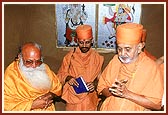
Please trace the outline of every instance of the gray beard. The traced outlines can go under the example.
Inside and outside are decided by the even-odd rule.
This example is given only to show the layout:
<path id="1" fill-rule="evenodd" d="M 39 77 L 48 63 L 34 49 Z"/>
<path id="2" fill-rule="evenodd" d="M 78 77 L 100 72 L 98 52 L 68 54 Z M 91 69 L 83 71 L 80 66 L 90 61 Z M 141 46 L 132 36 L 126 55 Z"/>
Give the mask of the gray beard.
<path id="1" fill-rule="evenodd" d="M 29 84 L 31 84 L 31 86 L 39 90 L 49 90 L 51 88 L 51 84 L 52 84 L 50 79 L 45 70 L 45 66 L 46 65 L 42 64 L 39 66 L 35 68 L 29 67 L 30 68 L 26 67 L 23 63 L 23 61 L 24 60 L 20 59 L 19 65 L 21 72 L 23 72 L 24 77 Z"/>

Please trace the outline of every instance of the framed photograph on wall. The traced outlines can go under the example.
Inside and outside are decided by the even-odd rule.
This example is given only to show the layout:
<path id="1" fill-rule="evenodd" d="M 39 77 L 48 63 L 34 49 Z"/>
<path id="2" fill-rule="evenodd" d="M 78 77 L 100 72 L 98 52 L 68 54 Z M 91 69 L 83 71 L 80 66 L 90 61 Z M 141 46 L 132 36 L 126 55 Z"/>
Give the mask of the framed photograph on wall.
<path id="1" fill-rule="evenodd" d="M 75 28 L 76 30 L 77 26 L 84 24 L 88 24 L 92 26 L 93 36 L 94 40 L 95 38 L 95 21 L 96 5 L 94 4 L 57 4 L 55 5 L 56 17 L 56 25 L 57 43 L 57 47 L 59 48 L 72 47 L 77 46 L 76 35 Z"/>
<path id="2" fill-rule="evenodd" d="M 115 49 L 116 49 L 116 29 L 118 25 L 131 22 L 140 23 L 141 13 L 141 4 L 124 4 L 116 3 L 118 4 L 112 3 L 110 4 L 99 4 L 98 14 L 98 35 L 97 42 L 98 44 L 97 48 Z"/>
<path id="3" fill-rule="evenodd" d="M 141 13 L 141 4 L 135 4 L 127 3 L 123 4 L 117 3 L 112 3 L 106 4 L 102 3 L 98 4 L 93 3 L 81 4 L 57 4 L 55 5 L 56 23 L 57 45 L 58 48 L 65 48 L 77 46 L 76 35 L 76 34 L 75 30 L 77 26 L 84 24 L 88 24 L 92 26 L 93 32 L 93 38 L 94 40 L 93 47 L 97 49 L 103 49 L 101 50 L 109 49 L 115 51 L 116 47 L 116 39 L 115 35 L 116 33 L 116 29 L 118 25 L 131 22 L 140 23 Z"/>

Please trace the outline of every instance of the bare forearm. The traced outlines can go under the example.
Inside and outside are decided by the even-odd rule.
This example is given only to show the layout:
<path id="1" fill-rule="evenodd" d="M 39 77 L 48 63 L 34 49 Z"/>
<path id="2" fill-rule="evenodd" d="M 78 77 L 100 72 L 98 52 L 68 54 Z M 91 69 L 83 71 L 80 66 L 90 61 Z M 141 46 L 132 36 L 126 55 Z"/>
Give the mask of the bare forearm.
<path id="1" fill-rule="evenodd" d="M 135 103 L 144 107 L 148 109 L 155 110 L 160 110 L 161 108 L 161 104 L 156 104 L 146 98 L 145 96 L 136 94 L 130 91 L 129 91 L 128 95 L 124 97 L 127 99 Z"/>

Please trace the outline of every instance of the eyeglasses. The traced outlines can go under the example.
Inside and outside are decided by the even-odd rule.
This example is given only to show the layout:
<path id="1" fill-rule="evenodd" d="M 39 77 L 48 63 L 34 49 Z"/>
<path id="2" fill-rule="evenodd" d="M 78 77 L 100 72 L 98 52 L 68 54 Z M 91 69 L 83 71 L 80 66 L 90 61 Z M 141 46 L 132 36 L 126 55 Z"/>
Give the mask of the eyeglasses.
<path id="1" fill-rule="evenodd" d="M 43 62 L 42 59 L 36 60 L 25 60 L 23 59 L 25 65 L 27 66 L 31 66 L 35 63 L 36 66 L 40 66 Z"/>

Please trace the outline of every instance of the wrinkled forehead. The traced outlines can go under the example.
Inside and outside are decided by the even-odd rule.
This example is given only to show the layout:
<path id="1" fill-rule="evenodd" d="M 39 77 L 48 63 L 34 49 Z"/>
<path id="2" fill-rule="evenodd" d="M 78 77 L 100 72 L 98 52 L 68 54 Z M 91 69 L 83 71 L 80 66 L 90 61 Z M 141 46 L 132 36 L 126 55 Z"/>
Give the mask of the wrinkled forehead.
<path id="1" fill-rule="evenodd" d="M 27 45 L 23 47 L 22 50 L 22 56 L 26 58 L 40 58 L 41 57 L 41 53 L 40 49 L 39 49 L 36 47 L 32 45 Z"/>
<path id="2" fill-rule="evenodd" d="M 121 48 L 127 48 L 128 47 L 133 48 L 137 46 L 137 44 L 118 44 L 117 46 Z"/>

